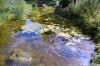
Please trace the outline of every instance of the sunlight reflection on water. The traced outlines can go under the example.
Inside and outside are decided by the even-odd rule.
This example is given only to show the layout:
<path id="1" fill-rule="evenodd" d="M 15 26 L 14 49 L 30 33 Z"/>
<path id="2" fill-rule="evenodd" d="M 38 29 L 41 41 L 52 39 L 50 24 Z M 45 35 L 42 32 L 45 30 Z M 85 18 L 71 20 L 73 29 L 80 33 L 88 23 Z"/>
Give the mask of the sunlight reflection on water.
<path id="1" fill-rule="evenodd" d="M 27 22 L 26 20 L 26 25 L 33 24 L 31 28 L 32 29 L 34 30 L 27 30 L 28 28 L 21 31 L 18 31 L 18 32 L 14 34 L 13 38 L 14 38 L 12 42 L 10 42 L 10 46 L 6 49 L 9 49 L 7 50 L 8 54 L 7 52 L 8 59 L 6 60 L 6 64 L 8 64 L 8 66 L 89 66 L 92 54 L 94 53 L 95 45 L 92 41 L 88 40 L 90 39 L 82 35 L 78 36 L 73 36 L 69 38 L 66 39 L 66 37 L 62 36 L 58 34 L 59 35 L 53 35 L 52 33 L 48 39 L 44 40 L 42 36 L 39 32 L 40 28 L 37 28 L 41 25 L 40 24 L 38 25 L 37 23 L 33 23 L 29 21 Z M 37 31 L 34 31 L 35 30 Z"/>

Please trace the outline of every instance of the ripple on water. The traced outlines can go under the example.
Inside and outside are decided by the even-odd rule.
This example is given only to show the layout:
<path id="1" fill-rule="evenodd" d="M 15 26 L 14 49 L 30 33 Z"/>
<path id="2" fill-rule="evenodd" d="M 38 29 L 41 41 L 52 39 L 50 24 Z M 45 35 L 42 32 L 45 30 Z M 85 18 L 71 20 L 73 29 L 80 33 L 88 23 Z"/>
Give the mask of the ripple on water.
<path id="1" fill-rule="evenodd" d="M 62 35 L 60 34 L 62 33 L 58 34 L 50 35 L 50 37 L 48 39 L 44 40 L 44 39 L 40 33 L 35 31 L 34 30 L 40 29 L 41 28 L 32 28 L 33 30 L 33 31 L 31 31 L 24 29 L 23 30 L 16 33 L 15 34 L 13 37 L 14 37 L 14 41 L 12 42 L 10 42 L 10 46 L 6 49 L 8 49 L 6 54 L 8 58 L 6 61 L 6 64 L 9 66 L 37 66 L 41 65 L 46 66 L 89 66 L 92 54 L 94 53 L 95 45 L 91 40 L 87 39 L 88 38 L 82 35 L 77 36 L 73 36 L 67 37 L 66 34 Z M 28 22 L 27 24 L 26 22 L 26 25 L 33 24 L 33 26 L 31 27 L 34 27 L 34 25 L 35 23 Z M 35 25 L 35 27 L 38 27 L 36 25 Z"/>

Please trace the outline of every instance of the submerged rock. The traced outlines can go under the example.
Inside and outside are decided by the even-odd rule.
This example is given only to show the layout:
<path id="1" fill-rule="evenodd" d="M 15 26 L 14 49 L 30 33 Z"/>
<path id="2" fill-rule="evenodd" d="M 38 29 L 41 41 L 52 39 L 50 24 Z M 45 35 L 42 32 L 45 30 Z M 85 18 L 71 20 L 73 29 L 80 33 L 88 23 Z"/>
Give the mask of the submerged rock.
<path id="1" fill-rule="evenodd" d="M 8 59 L 6 60 L 6 64 L 9 66 L 88 66 L 90 65 L 90 61 L 93 53 L 94 53 L 95 45 L 92 41 L 89 40 L 89 38 L 84 36 L 85 35 L 73 36 L 67 37 L 66 34 L 62 33 L 58 34 L 53 35 L 55 34 L 50 35 L 50 37 L 46 40 L 44 40 L 42 36 L 39 32 L 38 28 L 34 28 L 39 26 L 38 25 L 37 23 L 33 23 L 29 21 L 28 24 L 26 21 L 26 26 L 29 26 L 30 30 L 31 29 L 29 25 L 31 24 L 33 28 L 32 29 L 34 30 L 30 31 L 26 30 L 29 28 L 22 29 L 22 31 L 18 31 L 18 32 L 14 34 L 13 38 L 14 38 L 12 42 L 10 44 L 7 49 L 9 49 L 5 52 L 7 52 Z M 38 31 L 33 31 L 36 29 Z"/>

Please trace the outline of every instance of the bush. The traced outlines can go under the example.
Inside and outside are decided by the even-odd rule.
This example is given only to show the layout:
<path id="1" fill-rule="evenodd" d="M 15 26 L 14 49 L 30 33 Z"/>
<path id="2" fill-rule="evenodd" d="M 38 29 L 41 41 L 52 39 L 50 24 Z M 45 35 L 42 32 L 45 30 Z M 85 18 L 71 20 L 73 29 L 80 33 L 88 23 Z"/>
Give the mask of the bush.
<path id="1" fill-rule="evenodd" d="M 60 10 L 61 11 L 62 10 L 62 12 L 65 12 L 62 14 L 62 16 L 64 15 L 65 17 L 68 17 L 71 18 L 71 14 L 72 16 L 81 15 L 82 17 L 84 14 L 85 16 L 92 15 L 93 11 L 97 8 L 97 5 L 100 3 L 99 0 L 71 0 L 71 1 L 69 1 L 67 4 L 69 5 L 66 5 L 66 3 L 68 0 L 62 0 L 62 1 L 66 1 L 62 3 L 57 7 L 56 10 Z M 55 14 L 56 12 L 59 14 L 59 12 L 55 11 Z M 62 6 L 64 6 L 62 7 Z M 65 7 L 63 8 L 63 7 Z"/>
<path id="2" fill-rule="evenodd" d="M 25 1 L 33 6 L 33 7 L 36 6 L 36 0 L 25 0 Z"/>
<path id="3" fill-rule="evenodd" d="M 15 2 L 13 6 L 14 6 L 13 9 L 15 10 L 13 10 L 15 17 L 15 19 L 22 19 L 20 20 L 26 19 L 28 15 L 32 10 L 32 6 L 29 4 L 28 4 L 23 0 L 17 1 L 19 0 L 15 0 Z"/>
<path id="4" fill-rule="evenodd" d="M 9 20 L 13 17 L 13 13 L 12 15 L 10 10 L 9 12 L 9 9 L 7 5 L 8 5 L 8 0 L 0 0 L 0 25 L 6 21 Z"/>
<path id="5" fill-rule="evenodd" d="M 2 12 L 1 10 L 0 15 L 0 25 L 5 22 L 12 19 L 13 17 L 13 13 L 12 15 L 10 11 L 4 11 Z"/>
<path id="6" fill-rule="evenodd" d="M 37 7 L 34 7 L 31 13 L 30 12 L 31 15 L 29 16 L 33 19 L 31 20 L 38 21 L 39 18 L 41 14 L 40 13 Z"/>
<path id="7" fill-rule="evenodd" d="M 31 5 L 26 3 L 26 1 L 22 0 L 0 0 L 0 21 L 4 20 L 2 21 L 4 21 L 8 20 L 12 18 L 13 20 L 13 18 L 17 20 L 21 20 L 26 19 L 30 11 L 32 11 L 32 6 Z M 13 17 L 10 16 L 13 15 Z M 9 19 L 9 17 L 10 17 L 10 18 Z"/>
<path id="8" fill-rule="evenodd" d="M 98 17 L 97 19 L 96 11 L 100 12 L 98 8 L 97 8 L 99 4 L 100 6 L 100 1 L 98 0 L 60 0 L 62 1 L 66 1 L 61 3 L 60 4 L 55 10 L 55 14 L 57 14 L 67 19 L 71 20 L 71 24 L 76 27 L 77 27 L 82 30 L 82 31 L 84 34 L 88 34 L 89 35 L 93 37 L 91 38 L 95 38 L 97 33 L 98 33 L 97 26 L 98 28 L 99 24 L 100 21 L 96 21 L 100 19 Z M 67 1 L 67 5 L 65 4 Z M 98 12 L 97 14 L 99 14 Z"/>
<path id="9" fill-rule="evenodd" d="M 4 10 L 8 7 L 7 6 L 8 1 L 6 0 L 0 0 L 0 10 Z"/>

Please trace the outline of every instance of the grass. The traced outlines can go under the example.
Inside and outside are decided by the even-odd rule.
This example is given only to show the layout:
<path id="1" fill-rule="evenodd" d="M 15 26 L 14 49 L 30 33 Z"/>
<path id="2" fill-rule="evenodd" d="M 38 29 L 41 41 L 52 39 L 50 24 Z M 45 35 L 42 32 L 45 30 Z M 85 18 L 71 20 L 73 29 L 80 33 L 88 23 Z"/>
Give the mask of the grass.
<path id="1" fill-rule="evenodd" d="M 0 26 L 0 41 L 1 39 L 0 43 L 0 47 L 5 46 L 6 43 L 7 45 L 7 42 L 11 39 L 9 39 L 11 35 L 12 32 L 14 32 L 12 31 L 17 32 L 20 27 L 21 27 L 24 22 L 22 21 L 9 21 L 11 22 L 7 22 Z"/>
<path id="2" fill-rule="evenodd" d="M 97 49 L 99 49 L 95 52 L 100 53 L 99 39 L 98 35 L 99 37 L 99 30 L 98 32 L 96 28 L 100 25 L 97 25 L 95 22 L 95 19 L 94 20 L 93 16 L 91 16 L 88 18 L 89 17 L 85 18 L 84 18 L 80 16 L 79 19 L 76 19 L 76 15 L 75 17 L 72 18 L 74 19 L 66 19 L 60 16 L 58 16 L 54 15 L 53 10 L 54 12 L 54 8 L 46 6 L 42 8 L 39 8 L 33 9 L 30 15 L 27 15 L 30 17 L 27 17 L 33 20 L 31 21 L 37 21 L 43 24 L 60 24 L 61 27 L 65 26 L 63 27 L 65 28 L 69 28 L 69 33 L 70 35 L 71 31 L 75 30 L 77 33 L 81 33 L 92 36 L 93 37 L 91 38 L 95 40 L 96 39 L 98 43 L 97 45 Z M 12 20 L 10 21 L 3 23 L 5 24 L 0 25 L 0 40 L 3 40 L 1 41 L 0 42 L 0 48 L 6 46 L 7 46 L 7 43 L 11 40 L 9 39 L 12 31 L 17 32 L 20 27 L 24 24 L 24 21 L 20 21 L 20 20 L 18 21 Z M 3 66 L 3 63 L 2 62 L 4 58 L 3 56 L 0 56 L 0 63 L 1 61 L 0 65 L 1 64 L 0 66 Z M 97 59 L 99 58 L 94 58 L 96 59 L 92 59 L 97 62 Z M 49 35 L 45 35 L 45 38 L 49 37 L 47 36 Z M 99 19 L 99 15 L 98 17 L 96 19 Z M 96 54 L 95 57 L 97 56 Z M 95 23 L 95 25 L 93 24 Z M 97 39 L 96 37 L 97 35 Z M 100 63 L 99 61 L 98 63 Z"/>

